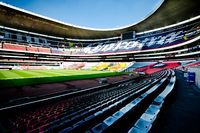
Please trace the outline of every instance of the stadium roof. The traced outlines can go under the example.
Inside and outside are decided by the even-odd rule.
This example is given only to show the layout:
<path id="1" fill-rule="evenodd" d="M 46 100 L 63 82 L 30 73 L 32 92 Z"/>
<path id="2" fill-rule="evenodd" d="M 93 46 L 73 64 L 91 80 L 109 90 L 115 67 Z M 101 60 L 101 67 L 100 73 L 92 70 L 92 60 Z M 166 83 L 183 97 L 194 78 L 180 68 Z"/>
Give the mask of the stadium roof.
<path id="1" fill-rule="evenodd" d="M 0 25 L 3 26 L 14 28 L 22 30 L 26 30 L 32 32 L 54 36 L 60 37 L 64 37 L 78 39 L 95 39 L 108 38 L 112 37 L 119 36 L 123 33 L 131 31 L 141 32 L 158 28 L 166 26 L 177 23 L 196 16 L 200 15 L 199 0 L 163 0 L 159 6 L 144 19 L 134 24 L 123 27 L 112 29 L 98 29 L 82 27 L 69 24 L 56 20 L 36 14 L 7 4 L 0 2 Z"/>

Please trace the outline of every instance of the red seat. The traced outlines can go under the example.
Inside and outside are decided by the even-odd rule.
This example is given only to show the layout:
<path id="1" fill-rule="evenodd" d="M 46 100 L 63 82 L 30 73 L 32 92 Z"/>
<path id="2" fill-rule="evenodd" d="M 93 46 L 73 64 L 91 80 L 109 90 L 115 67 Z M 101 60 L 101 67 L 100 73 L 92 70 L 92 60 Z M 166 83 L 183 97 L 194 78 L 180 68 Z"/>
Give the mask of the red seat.
<path id="1" fill-rule="evenodd" d="M 26 46 L 24 45 L 14 44 L 8 43 L 4 43 L 3 45 L 3 49 L 7 49 L 16 50 L 26 51 Z"/>
<path id="2" fill-rule="evenodd" d="M 51 53 L 50 48 L 44 48 L 40 47 L 39 49 L 38 47 L 39 52 Z"/>
<path id="3" fill-rule="evenodd" d="M 27 51 L 38 52 L 38 47 L 27 46 Z"/>

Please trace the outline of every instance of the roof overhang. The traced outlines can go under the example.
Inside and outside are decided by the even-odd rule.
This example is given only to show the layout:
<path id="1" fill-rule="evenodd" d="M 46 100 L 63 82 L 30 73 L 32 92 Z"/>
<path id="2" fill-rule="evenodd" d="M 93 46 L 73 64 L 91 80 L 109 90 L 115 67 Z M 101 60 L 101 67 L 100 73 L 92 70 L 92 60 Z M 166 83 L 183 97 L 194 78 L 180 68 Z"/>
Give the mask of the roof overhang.
<path id="1" fill-rule="evenodd" d="M 195 0 L 164 0 L 152 13 L 142 20 L 137 23 L 123 27 L 112 29 L 99 29 L 87 28 L 73 25 L 62 22 L 55 20 L 21 9 L 8 5 L 4 3 L 0 2 L 0 25 L 17 29 L 43 34 L 60 37 L 64 37 L 76 39 L 97 39 L 114 37 L 119 36 L 123 33 L 130 31 L 142 32 L 145 31 L 155 29 L 166 26 L 174 24 L 194 17 L 200 15 L 199 1 Z"/>

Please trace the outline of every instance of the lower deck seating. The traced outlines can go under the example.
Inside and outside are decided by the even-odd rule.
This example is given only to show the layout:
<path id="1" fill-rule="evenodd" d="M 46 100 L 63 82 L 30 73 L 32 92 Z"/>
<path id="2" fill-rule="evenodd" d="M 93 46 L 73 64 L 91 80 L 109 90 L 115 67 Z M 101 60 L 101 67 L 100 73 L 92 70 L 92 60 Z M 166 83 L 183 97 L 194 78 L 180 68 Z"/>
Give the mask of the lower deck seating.
<path id="1" fill-rule="evenodd" d="M 115 122 L 123 117 L 129 112 L 141 103 L 143 99 L 152 93 L 158 88 L 160 87 L 163 82 L 165 82 L 167 78 L 163 78 L 160 82 L 155 81 L 153 81 L 158 83 L 156 84 L 151 88 L 142 94 L 140 95 L 132 101 L 121 108 L 117 111 L 115 112 L 110 116 L 103 120 L 103 122 L 98 124 L 91 129 L 93 133 L 94 132 L 102 132 L 106 130 L 112 126 Z M 147 89 L 149 85 L 150 86 L 154 83 L 152 83 L 148 85 L 143 88 L 144 91 L 146 87 Z M 138 93 L 143 90 L 142 89 L 137 91 L 135 92 Z"/>
<path id="2" fill-rule="evenodd" d="M 3 50 L 4 49 L 17 50 L 26 51 L 26 46 L 24 45 L 14 44 L 8 43 L 4 43 L 2 46 Z"/>
<path id="3" fill-rule="evenodd" d="M 143 72 L 147 74 L 149 74 L 160 71 L 166 69 L 173 69 L 181 65 L 181 63 L 179 62 L 159 62 L 154 64 L 153 64 L 142 67 L 137 68 L 133 71 L 138 72 Z"/>
<path id="4" fill-rule="evenodd" d="M 28 46 L 27 47 L 27 51 L 36 52 L 38 52 L 38 47 Z"/>
<path id="5" fill-rule="evenodd" d="M 51 53 L 50 48 L 45 48 L 39 47 L 38 50 L 38 52 Z"/>
<path id="6" fill-rule="evenodd" d="M 128 63 L 115 63 L 114 65 L 107 68 L 107 70 L 112 71 L 119 71 L 125 69 L 128 65 Z"/>
<path id="7" fill-rule="evenodd" d="M 153 124 L 153 123 L 156 119 L 163 105 L 165 99 L 172 90 L 174 87 L 176 79 L 175 74 L 173 71 L 172 74 L 170 81 L 166 87 L 164 91 L 157 96 L 152 103 L 142 115 L 135 124 L 129 131 L 128 133 L 134 133 L 139 132 L 144 133 L 148 132 L 151 128 Z"/>
<path id="8" fill-rule="evenodd" d="M 64 54 L 63 50 L 62 50 L 55 48 L 51 48 L 51 53 L 58 54 Z"/>
<path id="9" fill-rule="evenodd" d="M 159 80 L 167 76 L 168 71 L 161 71 L 163 72 L 156 73 L 142 77 L 137 82 L 131 81 L 125 82 L 118 85 L 115 85 L 111 87 L 105 87 L 102 89 L 98 89 L 89 93 L 85 93 L 81 94 L 71 97 L 67 97 L 58 101 L 50 102 L 41 107 L 34 107 L 30 108 L 30 109 L 12 112 L 11 116 L 8 111 L 3 113 L 5 114 L 1 117 L 3 121 L 6 121 L 6 125 L 2 124 L 8 132 L 65 132 L 70 131 L 75 132 L 86 131 L 102 121 L 104 118 L 107 125 L 112 117 L 108 114 L 113 113 L 115 117 L 120 117 L 121 112 L 125 113 L 131 106 L 128 103 L 133 100 L 140 95 L 144 96 L 145 99 L 145 95 L 142 95 L 144 91 L 151 92 L 147 91 L 151 86 L 156 84 Z M 135 102 L 139 103 L 138 99 L 142 100 L 140 96 L 139 99 L 137 98 Z"/>
<path id="10" fill-rule="evenodd" d="M 100 63 L 97 65 L 93 67 L 92 66 L 92 70 L 104 70 L 108 68 L 111 64 L 109 63 L 102 63 L 104 62 Z"/>

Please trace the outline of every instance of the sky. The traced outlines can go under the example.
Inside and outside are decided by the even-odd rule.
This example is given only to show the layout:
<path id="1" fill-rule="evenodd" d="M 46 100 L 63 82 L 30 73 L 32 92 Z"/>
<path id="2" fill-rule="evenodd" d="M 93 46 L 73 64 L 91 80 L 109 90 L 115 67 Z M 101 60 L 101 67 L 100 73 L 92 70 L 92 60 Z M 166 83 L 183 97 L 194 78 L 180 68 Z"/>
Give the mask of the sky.
<path id="1" fill-rule="evenodd" d="M 155 10 L 162 0 L 0 0 L 0 1 L 29 11 L 67 23 L 84 27 L 103 29 L 117 28 L 132 24 L 137 22 L 141 20 Z"/>

